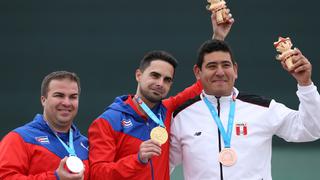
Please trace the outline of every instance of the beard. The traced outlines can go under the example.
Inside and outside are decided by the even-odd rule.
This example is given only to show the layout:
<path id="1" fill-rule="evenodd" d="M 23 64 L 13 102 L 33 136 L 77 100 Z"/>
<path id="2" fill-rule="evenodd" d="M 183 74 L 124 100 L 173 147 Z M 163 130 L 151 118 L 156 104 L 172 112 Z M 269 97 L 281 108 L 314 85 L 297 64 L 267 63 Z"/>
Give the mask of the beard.
<path id="1" fill-rule="evenodd" d="M 145 99 L 151 103 L 155 103 L 155 104 L 160 102 L 160 101 L 164 99 L 164 98 L 165 97 L 160 94 L 156 93 L 146 90 L 140 89 L 140 95 L 144 97 Z"/>

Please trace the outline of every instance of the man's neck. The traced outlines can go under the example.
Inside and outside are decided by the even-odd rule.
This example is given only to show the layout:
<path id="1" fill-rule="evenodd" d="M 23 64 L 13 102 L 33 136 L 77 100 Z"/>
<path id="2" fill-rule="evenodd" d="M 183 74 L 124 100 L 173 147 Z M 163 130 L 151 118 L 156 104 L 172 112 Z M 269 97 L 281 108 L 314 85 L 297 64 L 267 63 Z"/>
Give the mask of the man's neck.
<path id="1" fill-rule="evenodd" d="M 144 97 L 137 95 L 151 110 L 156 104 L 157 103 L 152 103 L 145 99 Z M 143 115 L 148 116 L 147 114 L 139 104 L 137 101 L 136 97 L 134 97 L 134 101 L 133 101 L 138 110 L 143 114 Z"/>
<path id="2" fill-rule="evenodd" d="M 50 128 L 54 131 L 60 133 L 65 133 L 69 132 L 70 128 L 71 128 L 71 124 L 69 125 L 64 126 L 60 126 L 48 120 L 44 117 L 44 119 L 47 123 Z"/>
<path id="3" fill-rule="evenodd" d="M 65 133 L 69 132 L 69 131 L 71 127 L 71 125 L 61 127 L 61 126 L 54 125 L 56 126 L 53 125 L 53 124 L 49 124 L 50 127 L 56 132 L 61 133 Z"/>
<path id="4" fill-rule="evenodd" d="M 209 92 L 204 90 L 204 94 L 209 96 L 213 96 L 217 98 L 226 97 L 231 96 L 233 92 L 231 92 L 227 94 L 221 94 L 213 93 L 209 91 Z"/>

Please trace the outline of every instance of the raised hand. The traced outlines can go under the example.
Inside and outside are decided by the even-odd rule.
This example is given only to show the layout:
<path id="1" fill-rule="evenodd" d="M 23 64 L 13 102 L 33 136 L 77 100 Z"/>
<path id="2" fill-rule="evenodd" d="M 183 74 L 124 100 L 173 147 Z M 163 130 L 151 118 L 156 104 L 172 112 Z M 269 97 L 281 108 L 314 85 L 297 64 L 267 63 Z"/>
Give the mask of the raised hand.
<path id="1" fill-rule="evenodd" d="M 226 13 L 228 14 L 227 18 L 228 17 L 227 21 L 224 23 L 218 24 L 216 19 L 216 15 L 214 11 L 212 11 L 211 19 L 213 32 L 213 36 L 212 39 L 224 40 L 230 31 L 232 26 L 234 22 L 235 21 L 230 12 L 230 9 L 226 9 Z"/>
<path id="2" fill-rule="evenodd" d="M 281 61 L 281 63 L 284 69 L 288 71 L 297 81 L 299 85 L 304 86 L 310 85 L 312 82 L 311 78 L 312 70 L 312 66 L 308 59 L 303 55 L 299 49 L 295 48 L 291 52 L 290 51 L 293 64 L 293 66 L 289 69 L 286 64 L 285 61 Z"/>

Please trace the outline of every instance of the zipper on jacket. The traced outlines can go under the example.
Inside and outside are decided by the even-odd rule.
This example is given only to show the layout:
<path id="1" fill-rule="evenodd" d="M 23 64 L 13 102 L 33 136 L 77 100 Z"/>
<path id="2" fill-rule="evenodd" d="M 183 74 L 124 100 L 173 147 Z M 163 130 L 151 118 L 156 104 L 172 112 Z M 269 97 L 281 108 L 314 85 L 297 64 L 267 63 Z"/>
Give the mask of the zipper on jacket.
<path id="1" fill-rule="evenodd" d="M 148 119 L 145 123 L 146 127 L 147 125 L 147 129 L 150 135 L 151 132 L 150 123 L 149 124 Z"/>
<path id="2" fill-rule="evenodd" d="M 221 151 L 221 135 L 219 129 L 218 130 L 218 135 L 219 149 L 219 154 Z M 218 115 L 220 118 L 220 97 L 217 97 L 217 107 Z M 223 170 L 222 165 L 219 161 L 220 171 L 220 179 L 223 180 Z"/>
<path id="3" fill-rule="evenodd" d="M 151 180 L 154 180 L 154 172 L 152 160 L 150 159 L 149 163 L 150 161 L 151 173 Z M 147 126 L 149 133 L 151 132 L 150 124 L 147 120 L 145 123 L 146 127 Z"/>
<path id="4" fill-rule="evenodd" d="M 151 172 L 151 174 L 152 180 L 154 180 L 154 172 L 152 160 L 150 160 Z"/>
<path id="5" fill-rule="evenodd" d="M 149 122 L 146 121 L 145 123 L 148 128 L 148 130 L 150 130 L 150 126 Z"/>

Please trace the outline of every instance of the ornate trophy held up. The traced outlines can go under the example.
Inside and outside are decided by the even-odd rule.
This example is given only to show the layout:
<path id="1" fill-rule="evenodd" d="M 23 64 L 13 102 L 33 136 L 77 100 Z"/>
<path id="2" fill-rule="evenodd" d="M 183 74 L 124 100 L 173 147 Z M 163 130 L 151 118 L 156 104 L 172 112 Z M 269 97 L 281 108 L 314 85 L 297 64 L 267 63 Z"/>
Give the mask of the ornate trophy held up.
<path id="1" fill-rule="evenodd" d="M 223 0 L 207 0 L 210 5 L 209 4 L 206 6 L 207 10 L 212 11 L 214 11 L 216 15 L 217 23 L 218 24 L 220 24 L 226 22 L 228 19 L 228 14 L 226 12 L 226 2 Z"/>
<path id="2" fill-rule="evenodd" d="M 274 46 L 276 49 L 280 54 L 276 56 L 276 59 L 281 61 L 285 61 L 286 64 L 289 70 L 291 69 L 293 65 L 292 58 L 292 53 L 290 52 L 294 51 L 290 48 L 292 48 L 292 43 L 290 38 L 288 36 L 287 38 L 279 37 L 277 42 L 274 42 Z"/>

